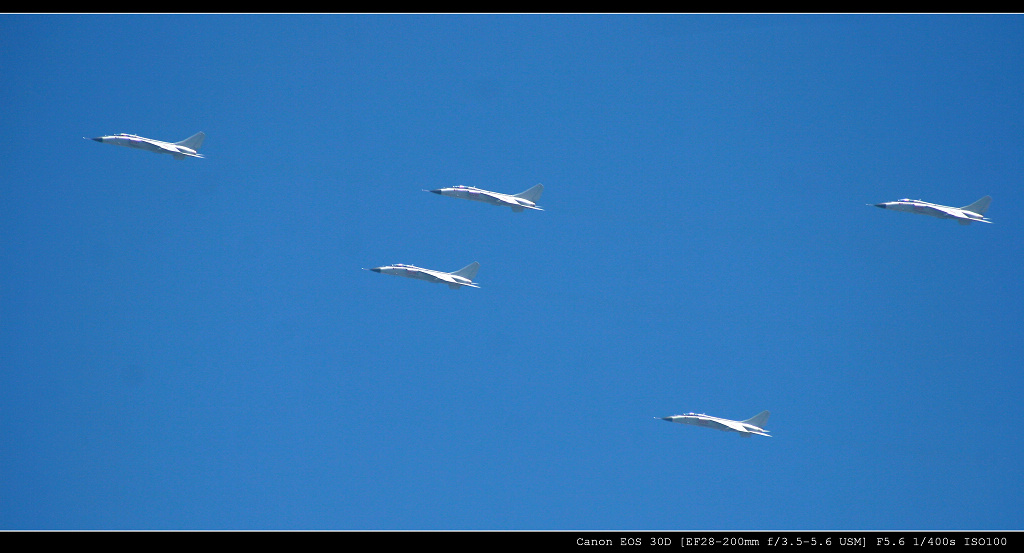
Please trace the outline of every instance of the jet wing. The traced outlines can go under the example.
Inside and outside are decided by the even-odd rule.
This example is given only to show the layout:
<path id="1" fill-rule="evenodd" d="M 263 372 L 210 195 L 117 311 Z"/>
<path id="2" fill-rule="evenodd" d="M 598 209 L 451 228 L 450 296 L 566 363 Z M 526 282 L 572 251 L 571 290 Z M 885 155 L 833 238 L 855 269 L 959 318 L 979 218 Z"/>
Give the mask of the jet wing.
<path id="1" fill-rule="evenodd" d="M 959 219 L 964 219 L 973 220 L 973 219 L 964 214 L 962 210 L 943 206 L 934 206 L 934 208 L 945 213 L 950 216 Z"/>
<path id="2" fill-rule="evenodd" d="M 717 419 L 719 423 L 724 425 L 743 434 L 745 436 L 749 436 L 749 434 L 755 434 L 770 437 L 770 434 L 754 430 L 751 430 L 746 426 L 739 422 L 729 420 Z"/>
<path id="3" fill-rule="evenodd" d="M 744 425 L 736 421 L 717 419 L 717 423 L 718 422 L 736 431 L 745 433 L 750 432 Z"/>
<path id="4" fill-rule="evenodd" d="M 981 218 L 975 218 L 967 215 L 963 209 L 959 209 L 942 206 L 938 206 L 935 208 L 957 219 L 962 224 L 966 224 L 969 222 L 979 222 L 992 223 L 983 217 Z"/>
<path id="5" fill-rule="evenodd" d="M 481 193 L 497 200 L 507 206 L 519 208 L 538 210 L 543 211 L 542 208 L 533 206 L 523 205 L 514 200 L 509 200 L 507 196 L 497 193 L 486 191 L 482 191 Z"/>
<path id="6" fill-rule="evenodd" d="M 467 286 L 479 288 L 477 285 L 464 283 L 457 280 L 451 275 L 446 273 L 432 273 L 432 275 L 447 283 L 459 285 L 463 286 Z"/>
<path id="7" fill-rule="evenodd" d="M 184 151 L 180 151 L 176 146 L 156 141 L 147 141 L 147 143 L 157 146 L 163 150 L 176 156 L 187 156 L 192 157 L 203 158 L 204 156 L 197 154 L 189 153 Z"/>
<path id="8" fill-rule="evenodd" d="M 147 141 L 148 143 L 156 146 L 170 153 L 177 154 L 184 154 L 184 152 L 180 152 L 177 148 L 171 145 L 156 141 Z"/>
<path id="9" fill-rule="evenodd" d="M 507 199 L 500 194 L 494 192 L 486 191 L 479 191 L 480 194 L 488 196 L 497 200 L 507 205 L 512 205 L 517 206 L 520 204 L 517 202 L 511 201 Z"/>

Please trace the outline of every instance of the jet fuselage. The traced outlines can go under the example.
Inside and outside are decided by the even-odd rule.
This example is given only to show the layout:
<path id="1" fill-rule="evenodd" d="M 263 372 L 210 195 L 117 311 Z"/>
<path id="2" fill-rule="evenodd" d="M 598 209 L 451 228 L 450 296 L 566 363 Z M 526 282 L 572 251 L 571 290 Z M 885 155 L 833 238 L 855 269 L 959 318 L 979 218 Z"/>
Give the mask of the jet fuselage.
<path id="1" fill-rule="evenodd" d="M 935 204 L 919 200 L 913 200 L 905 198 L 892 202 L 886 202 L 872 205 L 884 209 L 920 214 L 943 219 L 954 219 L 964 225 L 974 221 L 990 223 L 982 214 L 968 209 L 976 204 L 960 208 Z M 987 202 L 985 202 L 981 210 L 987 209 Z M 983 199 L 978 202 L 984 202 L 984 197 Z"/>
<path id="2" fill-rule="evenodd" d="M 410 265 L 402 264 L 393 264 L 395 265 L 376 267 L 369 270 L 374 272 L 423 280 L 431 282 L 448 284 L 452 288 L 458 288 L 462 286 L 479 287 L 468 278 L 456 274 L 422 268 Z"/>
<path id="3" fill-rule="evenodd" d="M 661 417 L 664 421 L 704 427 L 724 431 L 738 432 L 743 435 L 758 434 L 770 437 L 766 430 L 746 421 L 737 421 L 710 416 L 704 414 L 688 413 L 684 415 L 676 415 L 668 417 Z M 766 419 L 768 415 L 759 415 Z"/>
<path id="4" fill-rule="evenodd" d="M 535 202 L 515 195 L 501 193 L 490 191 L 468 186 L 456 186 L 453 187 L 430 190 L 430 192 L 441 195 L 451 197 L 465 199 L 487 203 L 493 205 L 512 208 L 513 211 L 519 212 L 528 209 L 543 210 L 537 206 Z"/>
<path id="5" fill-rule="evenodd" d="M 142 137 L 137 135 L 121 133 L 122 134 L 98 137 L 91 140 L 102 143 L 144 150 L 156 153 L 169 154 L 178 159 L 184 159 L 185 156 L 203 158 L 194 148 L 178 143 L 173 143 Z M 186 140 L 201 143 L 205 135 L 200 133 Z"/>

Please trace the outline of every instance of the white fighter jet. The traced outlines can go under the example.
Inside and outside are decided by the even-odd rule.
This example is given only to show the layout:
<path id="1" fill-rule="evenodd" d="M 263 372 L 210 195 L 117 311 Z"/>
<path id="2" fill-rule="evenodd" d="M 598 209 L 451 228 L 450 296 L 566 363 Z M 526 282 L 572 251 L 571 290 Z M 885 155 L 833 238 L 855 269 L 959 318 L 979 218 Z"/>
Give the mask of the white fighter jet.
<path id="1" fill-rule="evenodd" d="M 509 207 L 515 212 L 521 212 L 525 209 L 544 210 L 536 205 L 544 189 L 543 184 L 538 184 L 523 192 L 512 195 L 494 192 L 467 186 L 459 186 L 437 189 L 428 191 L 436 194 L 488 203 L 493 205 Z"/>
<path id="2" fill-rule="evenodd" d="M 417 267 L 412 265 L 398 264 L 367 269 L 374 272 L 394 275 L 440 283 L 446 283 L 451 289 L 458 289 L 463 286 L 478 288 L 480 287 L 472 282 L 480 266 L 479 262 L 474 262 L 459 270 L 449 273 Z"/>
<path id="3" fill-rule="evenodd" d="M 920 200 L 912 200 L 907 198 L 896 201 L 876 204 L 869 204 L 880 208 L 921 214 L 946 219 L 954 219 L 962 225 L 968 225 L 973 221 L 991 223 L 984 215 L 992 200 L 990 196 L 986 196 L 969 205 L 958 208 L 934 204 Z"/>
<path id="4" fill-rule="evenodd" d="M 704 414 L 688 413 L 684 415 L 676 415 L 668 417 L 664 417 L 660 419 L 670 422 L 680 423 L 706 427 L 724 431 L 731 431 L 740 433 L 744 437 L 749 437 L 754 434 L 770 437 L 767 430 L 762 428 L 770 415 L 770 411 L 763 411 L 753 417 L 744 421 L 737 421 L 710 416 Z"/>
<path id="5" fill-rule="evenodd" d="M 99 142 L 146 150 L 157 153 L 171 154 L 176 159 L 180 160 L 189 157 L 204 158 L 197 152 L 206 136 L 203 132 L 199 132 L 181 142 L 171 143 L 130 134 L 122 134 L 98 137 L 90 139 Z"/>

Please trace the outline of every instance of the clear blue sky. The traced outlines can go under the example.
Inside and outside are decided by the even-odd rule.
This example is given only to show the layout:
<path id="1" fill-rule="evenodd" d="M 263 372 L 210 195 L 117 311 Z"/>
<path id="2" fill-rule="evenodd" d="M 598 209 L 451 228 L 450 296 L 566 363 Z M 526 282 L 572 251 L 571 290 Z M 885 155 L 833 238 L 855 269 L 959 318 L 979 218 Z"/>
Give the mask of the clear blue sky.
<path id="1" fill-rule="evenodd" d="M 3 15 L 0 29 L 0 528 L 28 529 L 1021 529 L 1024 231 L 1024 16 L 219 15 Z M 968 225 L 865 206 L 908 196 L 959 207 L 991 194 L 990 225 Z M 512 193 L 544 183 L 543 212 L 520 212 L 423 193 L 421 189 L 466 185 Z M 175 142 L 203 130 L 205 159 L 184 160 L 81 140 L 122 131 Z M 479 260 L 478 289 L 459 289 L 359 270 L 401 262 L 450 271 Z M 743 420 L 768 408 L 770 439 L 665 423 L 654 418 L 693 411 Z"/>

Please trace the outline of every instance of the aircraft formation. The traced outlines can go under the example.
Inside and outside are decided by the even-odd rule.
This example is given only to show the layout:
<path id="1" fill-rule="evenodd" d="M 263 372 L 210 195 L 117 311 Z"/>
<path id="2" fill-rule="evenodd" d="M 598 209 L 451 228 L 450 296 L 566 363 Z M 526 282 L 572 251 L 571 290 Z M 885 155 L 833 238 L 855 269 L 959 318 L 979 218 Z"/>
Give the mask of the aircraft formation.
<path id="1" fill-rule="evenodd" d="M 425 191 L 445 196 L 473 200 L 504 207 L 510 207 L 513 212 L 521 212 L 527 209 L 543 211 L 536 203 L 544 190 L 543 184 L 538 184 L 525 191 L 517 194 L 506 194 L 465 186 L 458 186 Z M 397 264 L 367 269 L 374 272 L 424 280 L 437 283 L 444 283 L 454 290 L 464 286 L 480 288 L 472 281 L 481 265 L 476 261 L 465 267 L 450 273 L 403 264 Z"/>
<path id="2" fill-rule="evenodd" d="M 973 203 L 959 208 L 906 198 L 891 202 L 868 204 L 884 209 L 921 214 L 943 219 L 953 219 L 963 226 L 975 222 L 993 223 L 984 215 L 993 199 L 987 195 Z M 514 212 L 521 212 L 527 209 L 544 211 L 536 204 L 544 190 L 543 184 L 538 184 L 518 194 L 508 194 L 490 191 L 470 186 L 456 186 L 425 191 L 445 196 L 482 202 L 502 207 L 509 207 Z M 204 158 L 198 152 L 205 138 L 203 131 L 181 141 L 172 143 L 125 133 L 91 138 L 94 141 L 145 150 L 156 153 L 169 154 L 179 161 L 187 157 Z M 387 274 L 445 284 L 454 289 L 465 287 L 480 288 L 473 281 L 480 267 L 479 262 L 474 262 L 456 271 L 446 272 L 402 264 L 396 264 L 365 269 L 376 273 Z M 758 435 L 771 437 L 768 431 L 763 428 L 770 414 L 766 409 L 747 420 L 739 421 L 690 412 L 683 415 L 660 417 L 664 421 L 691 425 L 738 433 L 743 437 Z"/>

